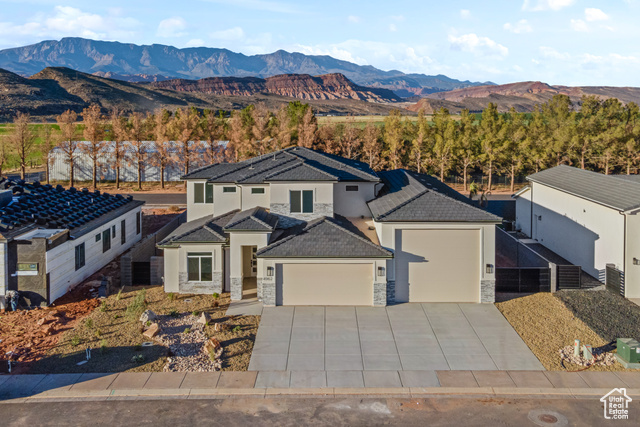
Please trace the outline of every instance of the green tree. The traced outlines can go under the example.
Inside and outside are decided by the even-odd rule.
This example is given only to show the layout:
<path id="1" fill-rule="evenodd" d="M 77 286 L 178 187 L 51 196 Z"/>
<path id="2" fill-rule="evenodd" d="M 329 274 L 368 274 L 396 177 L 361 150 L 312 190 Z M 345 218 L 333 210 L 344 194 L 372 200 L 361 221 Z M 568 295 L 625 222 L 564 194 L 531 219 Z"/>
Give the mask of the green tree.
<path id="1" fill-rule="evenodd" d="M 383 143 L 384 143 L 383 156 L 392 167 L 394 170 L 402 166 L 402 159 L 404 148 L 402 116 L 401 112 L 395 108 L 384 120 Z"/>
<path id="2" fill-rule="evenodd" d="M 440 181 L 444 182 L 445 174 L 449 171 L 453 157 L 453 153 L 457 136 L 457 128 L 456 124 L 451 117 L 447 108 L 440 108 L 435 114 L 433 118 L 434 124 L 432 137 L 433 139 L 433 155 L 438 167 Z"/>
<path id="3" fill-rule="evenodd" d="M 503 136 L 504 119 L 498 114 L 497 105 L 493 103 L 489 103 L 487 107 L 483 110 L 481 118 L 479 133 L 482 151 L 480 157 L 484 164 L 488 177 L 487 191 L 490 192 L 492 188 L 492 181 L 493 173 L 497 165 L 496 164 Z"/>
<path id="4" fill-rule="evenodd" d="M 424 114 L 424 109 L 420 109 L 418 113 L 417 122 L 416 120 L 415 128 L 412 133 L 414 136 L 411 143 L 411 159 L 418 173 L 421 173 L 430 160 L 431 150 L 429 150 L 428 144 L 431 134 L 431 128 Z"/>
<path id="5" fill-rule="evenodd" d="M 475 116 L 471 115 L 467 109 L 461 111 L 460 127 L 457 142 L 454 147 L 454 156 L 461 171 L 463 176 L 463 186 L 465 193 L 468 188 L 468 172 L 471 167 L 477 163 L 480 149 L 478 134 L 478 126 L 475 122 Z"/>

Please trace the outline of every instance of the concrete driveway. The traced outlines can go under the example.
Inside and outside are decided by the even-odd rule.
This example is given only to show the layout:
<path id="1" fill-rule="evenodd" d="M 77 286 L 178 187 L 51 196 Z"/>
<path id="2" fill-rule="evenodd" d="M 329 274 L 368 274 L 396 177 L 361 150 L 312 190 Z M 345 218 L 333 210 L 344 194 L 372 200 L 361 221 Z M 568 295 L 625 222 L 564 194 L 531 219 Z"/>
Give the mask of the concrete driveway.
<path id="1" fill-rule="evenodd" d="M 269 371 L 301 371 L 464 370 L 545 370 L 541 364 L 495 306 L 489 304 L 411 303 L 385 307 L 311 307 L 305 306 L 264 308 L 248 370 Z"/>

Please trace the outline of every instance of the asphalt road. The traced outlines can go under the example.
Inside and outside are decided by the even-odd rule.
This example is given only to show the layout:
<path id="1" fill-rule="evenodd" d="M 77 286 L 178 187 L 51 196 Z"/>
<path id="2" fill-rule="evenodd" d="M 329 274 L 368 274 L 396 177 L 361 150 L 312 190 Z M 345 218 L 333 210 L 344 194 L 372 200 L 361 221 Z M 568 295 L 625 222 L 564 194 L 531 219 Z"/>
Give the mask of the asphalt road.
<path id="1" fill-rule="evenodd" d="M 374 426 L 379 425 L 428 426 L 589 426 L 594 425 L 637 426 L 640 415 L 640 405 L 635 401 L 631 403 L 630 420 L 604 420 L 602 403 L 596 398 L 545 399 L 521 397 L 517 399 L 440 397 L 423 399 L 369 398 L 363 399 L 348 397 L 344 399 L 306 398 L 293 398 L 254 399 L 234 398 L 207 400 L 184 399 L 168 400 L 79 401 L 32 403 L 12 403 L 0 404 L 0 426 L 117 426 L 121 425 L 180 426 L 222 425 L 227 426 Z"/>

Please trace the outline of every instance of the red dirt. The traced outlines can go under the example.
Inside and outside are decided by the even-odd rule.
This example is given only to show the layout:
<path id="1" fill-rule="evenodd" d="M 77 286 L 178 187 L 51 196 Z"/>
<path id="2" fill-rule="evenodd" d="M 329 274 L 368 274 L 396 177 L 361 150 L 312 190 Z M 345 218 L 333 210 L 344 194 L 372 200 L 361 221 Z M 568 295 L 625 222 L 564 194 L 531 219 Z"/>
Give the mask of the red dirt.
<path id="1" fill-rule="evenodd" d="M 183 209 L 175 210 L 165 209 L 143 209 L 143 238 L 157 231 L 185 210 Z"/>

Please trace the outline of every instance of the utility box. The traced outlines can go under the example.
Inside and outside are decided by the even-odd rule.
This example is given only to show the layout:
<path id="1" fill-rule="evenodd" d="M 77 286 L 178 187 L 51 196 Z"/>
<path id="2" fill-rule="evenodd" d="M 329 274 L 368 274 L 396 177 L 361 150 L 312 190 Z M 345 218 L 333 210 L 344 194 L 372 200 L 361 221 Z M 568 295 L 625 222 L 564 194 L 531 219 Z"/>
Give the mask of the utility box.
<path id="1" fill-rule="evenodd" d="M 634 339 L 630 338 L 617 338 L 617 354 L 616 356 L 619 362 L 624 366 L 628 368 L 636 368 L 636 369 L 640 367 L 640 342 Z"/>

